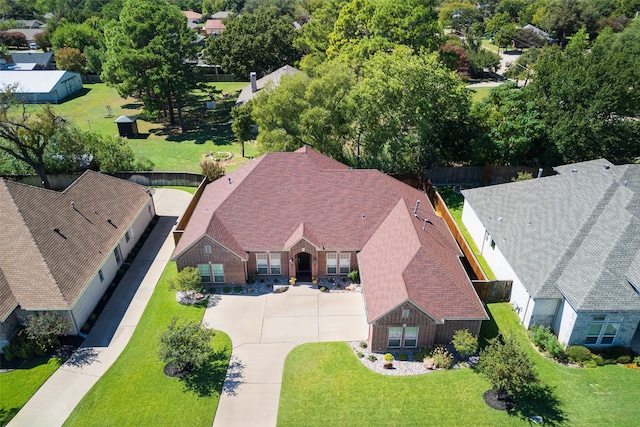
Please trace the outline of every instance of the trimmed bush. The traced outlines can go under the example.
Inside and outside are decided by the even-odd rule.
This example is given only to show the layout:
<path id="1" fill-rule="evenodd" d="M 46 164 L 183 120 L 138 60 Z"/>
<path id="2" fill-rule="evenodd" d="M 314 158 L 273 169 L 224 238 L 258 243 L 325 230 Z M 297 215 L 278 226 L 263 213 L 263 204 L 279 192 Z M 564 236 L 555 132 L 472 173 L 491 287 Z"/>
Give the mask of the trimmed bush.
<path id="1" fill-rule="evenodd" d="M 627 355 L 622 355 L 624 356 L 619 356 L 616 360 L 617 363 L 620 364 L 627 364 L 631 362 L 632 360 L 631 356 Z"/>
<path id="2" fill-rule="evenodd" d="M 636 365 L 640 367 L 640 356 L 636 356 L 638 357 L 635 357 L 633 361 Z"/>
<path id="3" fill-rule="evenodd" d="M 444 347 L 437 347 L 433 352 L 431 357 L 434 359 L 434 367 L 436 368 L 447 369 L 451 368 L 453 357 Z"/>
<path id="4" fill-rule="evenodd" d="M 231 288 L 227 286 L 223 287 L 223 293 L 225 294 L 229 294 L 231 292 Z"/>
<path id="5" fill-rule="evenodd" d="M 356 353 L 358 358 L 362 358 L 364 357 L 364 353 L 361 352 L 359 351 Z"/>
<path id="6" fill-rule="evenodd" d="M 398 355 L 398 360 L 403 361 L 408 361 L 408 355 L 405 353 L 401 353 L 399 354 Z"/>
<path id="7" fill-rule="evenodd" d="M 359 343 L 359 345 L 361 348 L 366 349 L 368 346 L 367 342 L 363 341 Z"/>
<path id="8" fill-rule="evenodd" d="M 477 337 L 472 334 L 468 329 L 462 329 L 454 332 L 452 339 L 452 343 L 456 351 L 463 357 L 467 357 L 472 355 L 476 353 L 478 346 L 478 341 Z"/>
<path id="9" fill-rule="evenodd" d="M 556 336 L 548 328 L 537 325 L 533 325 L 530 330 L 530 336 L 535 345 L 537 345 L 541 351 L 545 351 L 552 357 L 558 360 L 563 360 L 567 357 L 562 346 L 558 341 Z"/>
<path id="10" fill-rule="evenodd" d="M 569 360 L 582 364 L 587 361 L 592 360 L 593 355 L 589 349 L 583 346 L 571 346 L 566 349 L 566 354 Z"/>
<path id="11" fill-rule="evenodd" d="M 242 286 L 235 286 L 234 289 L 234 293 L 238 294 L 242 292 Z"/>
<path id="12" fill-rule="evenodd" d="M 414 360 L 419 361 L 424 361 L 425 358 L 429 358 L 433 352 L 433 348 L 432 348 L 428 346 L 423 348 L 419 351 L 415 353 L 414 352 L 413 358 Z"/>
<path id="13" fill-rule="evenodd" d="M 370 354 L 368 358 L 370 362 L 375 362 L 377 361 L 377 357 L 375 355 L 371 354 L 371 356 Z"/>
<path id="14" fill-rule="evenodd" d="M 384 356 L 384 360 L 388 362 L 392 362 L 394 359 L 393 355 L 390 353 L 386 353 Z"/>

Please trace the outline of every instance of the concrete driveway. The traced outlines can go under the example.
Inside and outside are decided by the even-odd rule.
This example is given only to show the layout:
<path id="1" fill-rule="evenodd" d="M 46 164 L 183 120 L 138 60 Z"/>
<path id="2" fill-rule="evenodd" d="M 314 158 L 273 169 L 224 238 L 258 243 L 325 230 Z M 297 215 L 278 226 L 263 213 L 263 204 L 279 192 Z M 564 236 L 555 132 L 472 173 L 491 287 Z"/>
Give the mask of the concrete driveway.
<path id="1" fill-rule="evenodd" d="M 359 293 L 323 293 L 304 285 L 298 285 L 281 294 L 269 294 L 256 297 L 226 295 L 219 297 L 216 305 L 207 309 L 203 319 L 210 327 L 224 331 L 231 337 L 233 348 L 231 361 L 214 421 L 214 427 L 253 426 L 275 426 L 276 424 L 284 361 L 288 353 L 298 345 L 309 342 L 367 340 L 368 328 L 364 308 L 363 295 Z"/>

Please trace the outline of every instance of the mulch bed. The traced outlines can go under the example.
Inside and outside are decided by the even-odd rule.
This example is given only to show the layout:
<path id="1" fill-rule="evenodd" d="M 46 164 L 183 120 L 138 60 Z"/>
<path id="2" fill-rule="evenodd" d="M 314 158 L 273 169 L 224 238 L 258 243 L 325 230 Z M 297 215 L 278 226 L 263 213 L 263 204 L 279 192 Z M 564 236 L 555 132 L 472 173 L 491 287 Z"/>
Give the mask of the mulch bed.
<path id="1" fill-rule="evenodd" d="M 483 394 L 483 398 L 486 404 L 492 408 L 497 410 L 504 411 L 510 411 L 515 405 L 513 397 L 507 394 L 502 394 L 497 391 L 499 390 L 488 390 Z"/>

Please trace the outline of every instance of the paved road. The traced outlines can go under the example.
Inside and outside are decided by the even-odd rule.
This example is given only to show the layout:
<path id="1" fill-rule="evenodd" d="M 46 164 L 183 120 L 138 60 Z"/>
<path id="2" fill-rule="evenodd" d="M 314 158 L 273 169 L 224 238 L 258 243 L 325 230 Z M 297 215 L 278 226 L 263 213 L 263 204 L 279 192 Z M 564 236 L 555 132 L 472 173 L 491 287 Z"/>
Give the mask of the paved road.
<path id="1" fill-rule="evenodd" d="M 174 246 L 171 231 L 191 200 L 191 194 L 179 190 L 157 189 L 154 198 L 155 208 L 160 220 L 140 251 L 87 338 L 75 354 L 50 377 L 11 421 L 8 427 L 48 427 L 61 426 L 82 398 L 114 362 L 128 343 L 160 276 L 171 256 Z"/>
<path id="2" fill-rule="evenodd" d="M 284 362 L 287 355 L 295 346 L 308 342 L 331 341 L 358 341 L 367 339 L 368 331 L 364 308 L 363 295 L 359 293 L 322 293 L 305 285 L 298 285 L 281 294 L 269 294 L 257 297 L 224 295 L 220 297 L 215 306 L 207 309 L 203 319 L 211 327 L 225 331 L 231 337 L 233 348 L 231 361 L 214 421 L 213 427 L 270 427 L 276 425 Z"/>

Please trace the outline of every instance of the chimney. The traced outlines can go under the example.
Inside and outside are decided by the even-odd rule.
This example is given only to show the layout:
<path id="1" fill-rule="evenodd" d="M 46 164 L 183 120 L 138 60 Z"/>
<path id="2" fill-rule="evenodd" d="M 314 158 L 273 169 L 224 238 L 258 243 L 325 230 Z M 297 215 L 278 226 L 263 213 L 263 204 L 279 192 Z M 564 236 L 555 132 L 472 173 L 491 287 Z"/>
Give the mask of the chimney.
<path id="1" fill-rule="evenodd" d="M 250 73 L 250 77 L 251 87 L 252 93 L 256 93 L 258 91 L 257 87 L 256 72 L 252 72 Z"/>

